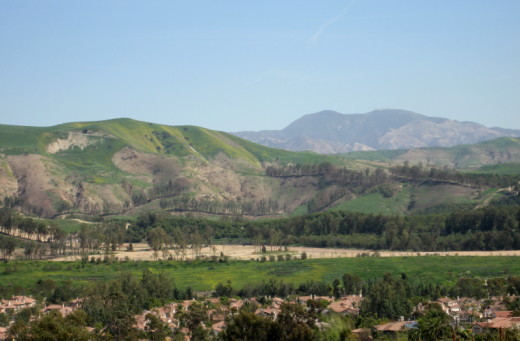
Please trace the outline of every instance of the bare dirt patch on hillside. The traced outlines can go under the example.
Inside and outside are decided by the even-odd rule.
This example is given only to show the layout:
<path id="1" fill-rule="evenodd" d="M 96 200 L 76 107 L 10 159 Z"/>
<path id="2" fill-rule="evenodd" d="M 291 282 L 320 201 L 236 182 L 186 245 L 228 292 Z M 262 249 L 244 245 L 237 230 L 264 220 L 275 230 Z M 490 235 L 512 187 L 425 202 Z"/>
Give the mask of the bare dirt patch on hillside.
<path id="1" fill-rule="evenodd" d="M 47 169 L 43 159 L 40 155 L 31 154 L 29 155 L 15 155 L 7 157 L 9 164 L 18 182 L 18 195 L 27 206 L 40 209 L 42 215 L 48 215 L 53 213 L 55 209 L 51 206 L 52 202 L 49 198 L 49 192 L 55 192 L 57 197 L 60 197 L 57 189 L 57 184 Z"/>
<path id="2" fill-rule="evenodd" d="M 100 140 L 92 137 L 102 137 L 105 135 L 101 133 L 84 132 L 78 131 L 69 131 L 67 138 L 61 139 L 60 138 L 56 139 L 47 145 L 46 151 L 51 154 L 55 154 L 61 151 L 68 150 L 74 147 L 78 147 L 82 150 L 90 145 L 97 143 Z"/>
<path id="3" fill-rule="evenodd" d="M 0 156 L 0 198 L 7 197 L 15 196 L 18 190 L 18 184 L 16 179 L 9 164 L 6 159 L 2 156 Z"/>
<path id="4" fill-rule="evenodd" d="M 249 245 L 214 245 L 210 247 L 206 247 L 201 250 L 201 258 L 210 259 L 213 257 L 221 257 L 222 254 L 232 260 L 255 260 L 265 256 L 268 260 L 271 255 L 277 257 L 279 254 L 284 256 L 288 254 L 293 258 L 299 258 L 304 251 L 307 255 L 307 258 L 311 259 L 320 258 L 347 258 L 357 257 L 361 255 L 371 256 L 375 253 L 373 250 L 351 249 L 315 248 L 309 247 L 288 247 L 288 250 L 283 249 L 279 252 L 275 247 L 271 253 L 271 248 L 266 246 L 268 252 L 264 254 L 259 251 L 258 247 Z M 195 252 L 191 249 L 186 249 L 185 254 L 177 253 L 173 250 L 168 250 L 165 252 L 154 253 L 147 244 L 143 243 L 133 244 L 134 251 L 118 251 L 114 252 L 114 256 L 120 259 L 125 259 L 141 261 L 148 261 L 160 259 L 168 259 L 170 256 L 175 259 L 191 260 L 196 258 Z M 412 252 L 390 251 L 378 251 L 379 257 L 410 257 L 436 255 L 441 256 L 520 256 L 520 250 L 511 250 L 509 251 L 457 251 L 435 252 Z M 55 261 L 63 261 L 78 260 L 81 258 L 79 255 L 56 258 Z M 89 257 L 103 257 L 102 253 L 98 255 L 92 255 Z M 126 250 L 127 245 L 123 245 L 122 250 Z"/>
<path id="5" fill-rule="evenodd" d="M 128 173 L 140 176 L 143 181 L 150 182 L 152 177 L 155 182 L 163 182 L 178 176 L 180 171 L 180 167 L 175 159 L 171 157 L 140 152 L 128 147 L 127 147 L 114 154 L 112 160 L 115 166 Z"/>

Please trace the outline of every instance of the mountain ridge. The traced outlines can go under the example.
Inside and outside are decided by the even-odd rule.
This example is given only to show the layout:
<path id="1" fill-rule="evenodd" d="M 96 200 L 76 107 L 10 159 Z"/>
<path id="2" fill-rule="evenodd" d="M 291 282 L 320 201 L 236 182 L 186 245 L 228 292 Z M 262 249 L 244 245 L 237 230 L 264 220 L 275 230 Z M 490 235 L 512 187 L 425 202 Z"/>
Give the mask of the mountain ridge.
<path id="1" fill-rule="evenodd" d="M 501 137 L 513 137 L 520 136 L 520 130 L 501 128 L 489 128 L 474 122 L 463 122 L 440 117 L 432 117 L 409 111 L 398 109 L 382 109 L 363 114 L 342 114 L 331 110 L 327 110 L 305 115 L 291 123 L 286 127 L 280 130 L 245 131 L 230 133 L 235 135 L 266 146 L 294 151 L 310 150 L 318 153 L 327 154 L 344 153 L 354 151 L 396 149 L 404 149 L 439 146 L 448 147 L 460 144 L 470 144 Z"/>

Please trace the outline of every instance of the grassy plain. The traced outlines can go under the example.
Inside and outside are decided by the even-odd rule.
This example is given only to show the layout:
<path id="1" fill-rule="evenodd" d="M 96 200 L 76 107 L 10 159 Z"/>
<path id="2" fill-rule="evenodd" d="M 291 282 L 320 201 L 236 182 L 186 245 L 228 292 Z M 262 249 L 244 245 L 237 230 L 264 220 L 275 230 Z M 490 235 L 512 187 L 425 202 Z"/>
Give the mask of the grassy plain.
<path id="1" fill-rule="evenodd" d="M 476 173 L 492 174 L 505 175 L 515 175 L 520 174 L 520 163 L 505 163 L 503 164 L 489 165 L 483 166 L 479 169 L 474 171 Z"/>
<path id="2" fill-rule="evenodd" d="M 408 188 L 406 188 L 398 192 L 397 194 L 390 198 L 385 198 L 379 193 L 373 193 L 362 196 L 353 200 L 344 202 L 333 209 L 334 210 L 343 210 L 363 213 L 368 214 L 380 214 L 395 215 L 405 214 L 410 200 L 410 192 Z"/>
<path id="3" fill-rule="evenodd" d="M 0 286 L 17 288 L 23 292 L 29 292 L 39 279 L 50 279 L 58 282 L 72 280 L 78 285 L 96 281 L 105 281 L 116 277 L 119 273 L 129 272 L 139 276 L 144 269 L 148 268 L 155 272 L 164 272 L 173 277 L 177 286 L 184 289 L 190 287 L 195 290 L 203 291 L 212 290 L 216 284 L 230 280 L 235 289 L 272 278 L 296 285 L 310 280 L 330 282 L 346 273 L 355 273 L 364 279 L 379 278 L 386 272 L 399 276 L 405 272 L 410 280 L 416 282 L 452 284 L 462 277 L 488 278 L 495 277 L 520 276 L 520 263 L 517 256 L 488 256 L 484 257 L 440 256 L 422 256 L 420 257 L 386 257 L 340 258 L 298 260 L 275 262 L 235 261 L 224 263 L 205 261 L 134 261 L 96 264 L 75 262 L 29 261 L 16 261 L 0 264 Z"/>

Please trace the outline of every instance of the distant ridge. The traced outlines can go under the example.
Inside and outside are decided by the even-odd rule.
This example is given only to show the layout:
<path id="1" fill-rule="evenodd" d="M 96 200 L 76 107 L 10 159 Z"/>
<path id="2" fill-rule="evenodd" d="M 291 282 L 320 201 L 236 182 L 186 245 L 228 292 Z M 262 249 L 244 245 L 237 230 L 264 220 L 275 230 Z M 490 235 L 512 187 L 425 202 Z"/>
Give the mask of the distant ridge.
<path id="1" fill-rule="evenodd" d="M 461 144 L 472 144 L 501 137 L 520 137 L 520 130 L 497 128 L 489 128 L 475 122 L 462 122 L 439 117 L 431 117 L 409 111 L 396 109 L 384 109 L 362 114 L 342 114 L 334 111 L 328 110 L 306 115 L 295 121 L 282 130 L 273 130 L 236 132 L 232 134 L 266 146 L 295 151 L 311 150 L 318 153 L 327 154 L 342 153 L 355 151 L 406 149 L 424 147 L 449 147 Z"/>

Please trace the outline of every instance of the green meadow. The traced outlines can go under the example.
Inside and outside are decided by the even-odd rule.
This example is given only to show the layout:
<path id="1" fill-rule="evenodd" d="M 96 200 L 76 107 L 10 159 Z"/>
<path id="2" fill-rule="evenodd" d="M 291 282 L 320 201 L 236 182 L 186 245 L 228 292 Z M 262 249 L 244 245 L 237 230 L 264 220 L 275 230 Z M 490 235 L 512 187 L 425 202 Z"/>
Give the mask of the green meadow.
<path id="1" fill-rule="evenodd" d="M 399 277 L 404 272 L 411 281 L 432 283 L 453 284 L 461 277 L 482 278 L 520 276 L 520 262 L 516 256 L 493 256 L 471 257 L 447 256 L 422 256 L 420 257 L 375 257 L 295 260 L 275 262 L 235 261 L 224 263 L 205 261 L 182 262 L 178 261 L 135 261 L 94 264 L 77 262 L 27 261 L 14 261 L 0 264 L 0 286 L 16 288 L 21 292 L 29 293 L 39 279 L 49 279 L 59 282 L 70 280 L 79 285 L 85 285 L 94 281 L 106 281 L 126 272 L 139 276 L 145 268 L 157 272 L 163 272 L 171 276 L 179 288 L 184 289 L 189 287 L 198 291 L 212 290 L 216 284 L 230 280 L 235 289 L 272 278 L 296 285 L 311 280 L 331 283 L 335 278 L 340 278 L 345 273 L 354 273 L 365 279 L 379 278 L 387 272 Z"/>

